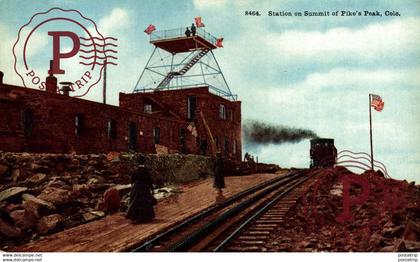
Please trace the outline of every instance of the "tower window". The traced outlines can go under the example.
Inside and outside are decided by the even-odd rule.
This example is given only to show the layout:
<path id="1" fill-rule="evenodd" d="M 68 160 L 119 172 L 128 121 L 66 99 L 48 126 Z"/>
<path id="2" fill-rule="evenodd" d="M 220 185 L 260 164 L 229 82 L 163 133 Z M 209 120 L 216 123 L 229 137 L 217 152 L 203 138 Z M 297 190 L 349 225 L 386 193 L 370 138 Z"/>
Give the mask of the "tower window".
<path id="1" fill-rule="evenodd" d="M 195 119 L 196 117 L 196 96 L 188 96 L 187 101 L 187 107 L 188 111 L 187 114 L 188 119 Z"/>

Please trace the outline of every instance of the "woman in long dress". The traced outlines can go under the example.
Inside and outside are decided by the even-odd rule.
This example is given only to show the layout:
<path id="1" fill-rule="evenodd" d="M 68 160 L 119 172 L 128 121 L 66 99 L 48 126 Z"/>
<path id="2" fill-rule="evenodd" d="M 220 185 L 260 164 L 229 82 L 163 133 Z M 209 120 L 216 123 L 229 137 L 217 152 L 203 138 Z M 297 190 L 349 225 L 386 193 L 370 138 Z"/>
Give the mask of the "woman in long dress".
<path id="1" fill-rule="evenodd" d="M 153 195 L 152 181 L 148 169 L 144 165 L 140 165 L 132 174 L 132 186 L 130 194 L 130 200 L 127 212 L 126 217 L 138 223 L 151 221 L 155 216 L 154 208 L 153 207 L 157 202 Z"/>

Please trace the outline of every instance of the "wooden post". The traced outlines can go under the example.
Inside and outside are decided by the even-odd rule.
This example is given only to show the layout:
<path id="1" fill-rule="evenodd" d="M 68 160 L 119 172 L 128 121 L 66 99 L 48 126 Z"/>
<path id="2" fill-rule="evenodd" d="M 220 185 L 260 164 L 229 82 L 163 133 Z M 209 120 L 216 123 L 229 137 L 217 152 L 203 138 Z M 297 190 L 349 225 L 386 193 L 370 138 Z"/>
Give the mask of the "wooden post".
<path id="1" fill-rule="evenodd" d="M 202 120 L 204 126 L 208 137 L 210 140 L 210 142 L 211 152 L 213 156 L 216 156 L 217 151 L 217 147 L 210 129 L 208 125 L 206 120 L 202 111 L 200 111 L 200 116 Z"/>
<path id="2" fill-rule="evenodd" d="M 371 107 L 371 94 L 369 94 L 369 114 L 370 130 L 370 142 L 371 158 L 371 168 L 373 172 L 374 170 L 373 149 L 372 132 L 372 124 Z"/>

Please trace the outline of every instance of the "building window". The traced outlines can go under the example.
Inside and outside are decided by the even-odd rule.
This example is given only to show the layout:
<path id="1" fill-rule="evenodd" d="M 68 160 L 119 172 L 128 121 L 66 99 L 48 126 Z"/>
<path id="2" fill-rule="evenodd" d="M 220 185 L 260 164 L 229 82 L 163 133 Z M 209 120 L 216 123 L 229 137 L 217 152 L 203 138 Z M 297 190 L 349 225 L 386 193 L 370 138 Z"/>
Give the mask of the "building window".
<path id="1" fill-rule="evenodd" d="M 144 113 L 152 113 L 152 105 L 150 104 L 144 104 Z"/>
<path id="2" fill-rule="evenodd" d="M 216 146 L 217 151 L 220 151 L 219 141 L 218 137 L 215 137 L 214 139 Z"/>
<path id="3" fill-rule="evenodd" d="M 225 120 L 226 118 L 226 110 L 225 105 L 221 104 L 219 106 L 219 118 Z"/>
<path id="4" fill-rule="evenodd" d="M 234 111 L 232 108 L 230 111 L 230 121 L 233 122 L 234 120 Z"/>
<path id="5" fill-rule="evenodd" d="M 84 135 L 85 131 L 85 126 L 84 115 L 80 114 L 77 114 L 75 118 L 75 134 L 76 136 L 80 136 Z"/>
<path id="6" fill-rule="evenodd" d="M 154 129 L 153 127 L 153 136 L 154 142 L 155 144 L 159 144 L 160 142 L 160 129 L 159 127 L 155 127 Z"/>
<path id="7" fill-rule="evenodd" d="M 196 117 L 196 100 L 197 100 L 195 96 L 188 96 L 187 101 L 187 116 L 189 120 L 197 118 Z"/>
<path id="8" fill-rule="evenodd" d="M 32 135 L 33 131 L 33 112 L 31 109 L 27 109 L 23 111 L 22 124 L 25 137 L 28 137 Z"/>
<path id="9" fill-rule="evenodd" d="M 107 126 L 107 130 L 108 138 L 111 139 L 116 139 L 117 135 L 116 122 L 114 119 L 110 119 L 108 122 Z"/>
<path id="10" fill-rule="evenodd" d="M 233 146 L 232 150 L 233 148 L 232 152 L 235 156 L 237 152 L 237 147 L 236 140 L 233 140 Z"/>

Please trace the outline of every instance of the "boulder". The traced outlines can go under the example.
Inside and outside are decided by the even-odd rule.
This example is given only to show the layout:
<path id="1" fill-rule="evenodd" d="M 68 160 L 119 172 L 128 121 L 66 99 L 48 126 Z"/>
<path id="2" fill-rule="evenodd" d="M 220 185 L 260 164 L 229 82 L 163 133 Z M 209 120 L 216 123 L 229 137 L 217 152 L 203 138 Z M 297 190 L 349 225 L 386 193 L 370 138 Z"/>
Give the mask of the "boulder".
<path id="1" fill-rule="evenodd" d="M 11 175 L 13 182 L 23 181 L 23 180 L 27 179 L 30 174 L 29 173 L 26 169 L 22 168 L 18 169 L 14 169 L 12 172 L 12 175 Z"/>
<path id="2" fill-rule="evenodd" d="M 92 194 L 89 189 L 89 186 L 85 184 L 74 184 L 72 188 L 72 192 L 71 194 L 73 198 L 75 197 L 79 197 L 83 195 L 89 196 L 93 195 Z"/>
<path id="3" fill-rule="evenodd" d="M 382 241 L 383 237 L 379 234 L 378 233 L 374 233 L 371 237 L 369 242 L 369 246 L 374 247 L 375 247 L 379 246 Z"/>
<path id="4" fill-rule="evenodd" d="M 420 226 L 416 223 L 412 221 L 409 221 L 402 235 L 404 235 L 401 237 L 405 240 L 412 241 L 416 242 L 420 240 Z"/>
<path id="5" fill-rule="evenodd" d="M 37 220 L 34 214 L 31 213 L 24 209 L 20 209 L 22 210 L 16 210 L 10 213 L 11 218 L 14 220 L 16 226 L 18 226 L 21 230 L 25 230 L 31 228 L 33 228 L 36 224 Z"/>
<path id="6" fill-rule="evenodd" d="M 393 221 L 388 221 L 383 227 L 382 231 L 382 235 L 389 238 L 399 237 L 403 234 L 404 230 L 404 226 L 400 225 L 401 226 L 396 226 L 391 222 Z"/>
<path id="7" fill-rule="evenodd" d="M 17 195 L 28 190 L 28 188 L 26 187 L 12 187 L 0 192 L 0 202 L 9 198 Z"/>
<path id="8" fill-rule="evenodd" d="M 30 170 L 31 168 L 32 172 L 37 173 L 49 173 L 50 171 L 48 167 L 47 166 L 43 166 L 35 163 L 32 163 L 30 167 Z"/>
<path id="9" fill-rule="evenodd" d="M 0 164 L 0 177 L 4 176 L 7 172 L 8 171 L 8 167 L 6 165 Z"/>
<path id="10" fill-rule="evenodd" d="M 55 206 L 51 203 L 36 197 L 30 194 L 24 194 L 23 193 L 22 198 L 24 201 L 23 206 L 27 212 L 31 213 L 36 217 L 40 217 L 45 214 L 55 210 Z"/>
<path id="11" fill-rule="evenodd" d="M 101 211 L 89 211 L 83 214 L 83 216 L 84 220 L 87 222 L 100 218 L 105 216 L 105 213 Z"/>
<path id="12" fill-rule="evenodd" d="M 5 209 L 6 211 L 10 213 L 11 212 L 22 208 L 22 205 L 18 204 L 10 203 L 12 204 L 7 205 Z"/>
<path id="13" fill-rule="evenodd" d="M 38 198 L 51 203 L 55 205 L 61 205 L 70 202 L 70 192 L 67 190 L 55 187 L 46 187 L 37 198 Z"/>
<path id="14" fill-rule="evenodd" d="M 57 214 L 53 214 L 51 215 L 45 216 L 40 219 L 37 224 L 37 229 L 40 234 L 45 235 L 52 232 L 60 227 L 62 220 L 63 222 L 63 218 L 61 215 Z"/>
<path id="15" fill-rule="evenodd" d="M 21 232 L 19 229 L 12 225 L 0 218 L 0 233 L 8 238 L 18 238 L 21 236 Z"/>
<path id="16" fill-rule="evenodd" d="M 47 177 L 46 174 L 40 173 L 38 173 L 34 175 L 27 179 L 26 182 L 30 183 L 32 185 L 37 185 L 42 183 L 45 182 Z"/>

